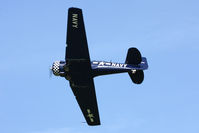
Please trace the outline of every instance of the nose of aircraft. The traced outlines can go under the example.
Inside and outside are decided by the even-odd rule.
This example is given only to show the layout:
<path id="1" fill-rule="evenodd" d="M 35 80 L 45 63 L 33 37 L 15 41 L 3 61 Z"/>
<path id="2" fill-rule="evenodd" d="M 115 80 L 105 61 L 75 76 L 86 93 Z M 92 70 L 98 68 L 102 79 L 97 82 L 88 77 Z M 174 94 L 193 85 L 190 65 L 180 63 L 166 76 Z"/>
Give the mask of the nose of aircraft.
<path id="1" fill-rule="evenodd" d="M 53 73 L 55 76 L 59 76 L 59 72 L 60 72 L 59 68 L 60 64 L 60 61 L 55 61 L 53 64 L 51 69 Z"/>

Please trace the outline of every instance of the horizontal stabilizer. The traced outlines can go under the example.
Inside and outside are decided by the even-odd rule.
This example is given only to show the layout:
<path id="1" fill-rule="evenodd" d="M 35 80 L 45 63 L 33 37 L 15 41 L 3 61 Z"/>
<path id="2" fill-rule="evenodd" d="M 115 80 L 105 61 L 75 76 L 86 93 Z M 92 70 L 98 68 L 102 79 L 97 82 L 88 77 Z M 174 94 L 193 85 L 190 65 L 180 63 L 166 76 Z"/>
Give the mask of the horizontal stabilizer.
<path id="1" fill-rule="evenodd" d="M 144 78 L 144 74 L 143 70 L 131 70 L 133 71 L 129 72 L 128 73 L 130 77 L 133 82 L 133 83 L 137 84 L 141 84 L 143 82 Z"/>
<path id="2" fill-rule="evenodd" d="M 142 59 L 142 58 L 141 54 L 137 48 L 129 48 L 128 51 L 125 63 L 128 64 L 137 65 L 141 63 Z"/>

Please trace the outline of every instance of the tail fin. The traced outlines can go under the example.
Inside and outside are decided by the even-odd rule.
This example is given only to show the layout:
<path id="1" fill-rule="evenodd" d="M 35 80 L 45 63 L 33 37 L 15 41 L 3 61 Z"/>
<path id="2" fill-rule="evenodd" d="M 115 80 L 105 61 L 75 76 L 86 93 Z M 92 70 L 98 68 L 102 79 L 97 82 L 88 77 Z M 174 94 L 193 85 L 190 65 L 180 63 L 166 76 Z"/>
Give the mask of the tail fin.
<path id="1" fill-rule="evenodd" d="M 142 58 L 141 54 L 137 48 L 129 48 L 128 51 L 125 63 L 128 64 L 137 65 L 141 63 L 142 59 Z"/>
<path id="2" fill-rule="evenodd" d="M 127 64 L 136 65 L 144 65 L 142 66 L 140 67 L 148 67 L 147 63 L 146 58 L 142 58 L 141 54 L 137 48 L 129 48 L 128 51 L 125 63 Z M 141 84 L 143 82 L 144 78 L 144 74 L 143 70 L 132 70 L 128 72 L 129 75 L 132 81 L 136 84 Z M 144 62 L 144 64 L 141 63 Z"/>
<path id="3" fill-rule="evenodd" d="M 141 84 L 143 82 L 144 78 L 144 74 L 143 70 L 133 70 L 129 72 L 128 73 L 130 77 L 133 82 L 133 83 L 137 84 Z"/>

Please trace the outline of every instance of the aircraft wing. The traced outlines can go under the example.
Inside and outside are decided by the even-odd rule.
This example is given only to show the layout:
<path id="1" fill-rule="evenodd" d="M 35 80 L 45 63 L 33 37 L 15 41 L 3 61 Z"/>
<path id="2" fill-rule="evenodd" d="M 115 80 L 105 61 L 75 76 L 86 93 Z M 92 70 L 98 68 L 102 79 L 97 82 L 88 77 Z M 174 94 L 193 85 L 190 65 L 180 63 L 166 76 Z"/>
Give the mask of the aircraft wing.
<path id="1" fill-rule="evenodd" d="M 90 125 L 100 125 L 100 122 L 98 109 L 95 91 L 90 60 L 85 30 L 83 19 L 82 10 L 77 8 L 69 8 L 68 15 L 67 35 L 67 39 L 66 43 L 67 43 L 65 60 L 69 67 L 70 77 L 70 85 L 82 112 L 89 126 Z"/>
<path id="2" fill-rule="evenodd" d="M 89 126 L 90 125 L 100 125 L 100 122 L 98 109 L 96 97 L 94 85 L 93 79 L 88 77 L 85 78 L 84 83 L 85 84 L 80 83 L 79 84 L 77 79 L 77 82 L 70 82 L 70 85 L 78 103 L 83 114 Z"/>
<path id="3" fill-rule="evenodd" d="M 84 23 L 83 19 L 82 10 L 77 8 L 69 8 L 68 13 L 68 17 L 67 34 L 67 39 L 66 41 L 67 45 L 66 50 L 66 54 L 65 58 L 66 60 L 73 59 L 73 60 L 77 59 L 88 60 L 90 61 L 89 53 L 88 48 L 86 35 Z"/>

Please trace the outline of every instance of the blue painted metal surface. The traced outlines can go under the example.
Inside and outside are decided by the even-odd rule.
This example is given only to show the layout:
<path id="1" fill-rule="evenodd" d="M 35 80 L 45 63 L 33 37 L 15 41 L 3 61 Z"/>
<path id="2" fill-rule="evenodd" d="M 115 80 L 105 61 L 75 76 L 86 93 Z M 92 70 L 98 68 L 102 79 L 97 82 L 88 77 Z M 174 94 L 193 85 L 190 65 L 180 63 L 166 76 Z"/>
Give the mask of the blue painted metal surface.
<path id="1" fill-rule="evenodd" d="M 114 70 L 112 69 L 119 70 L 144 70 L 148 69 L 148 65 L 147 61 L 145 57 L 142 57 L 142 62 L 140 64 L 136 65 L 121 63 L 110 62 L 102 61 L 92 61 L 91 64 L 92 69 L 107 69 Z"/>

